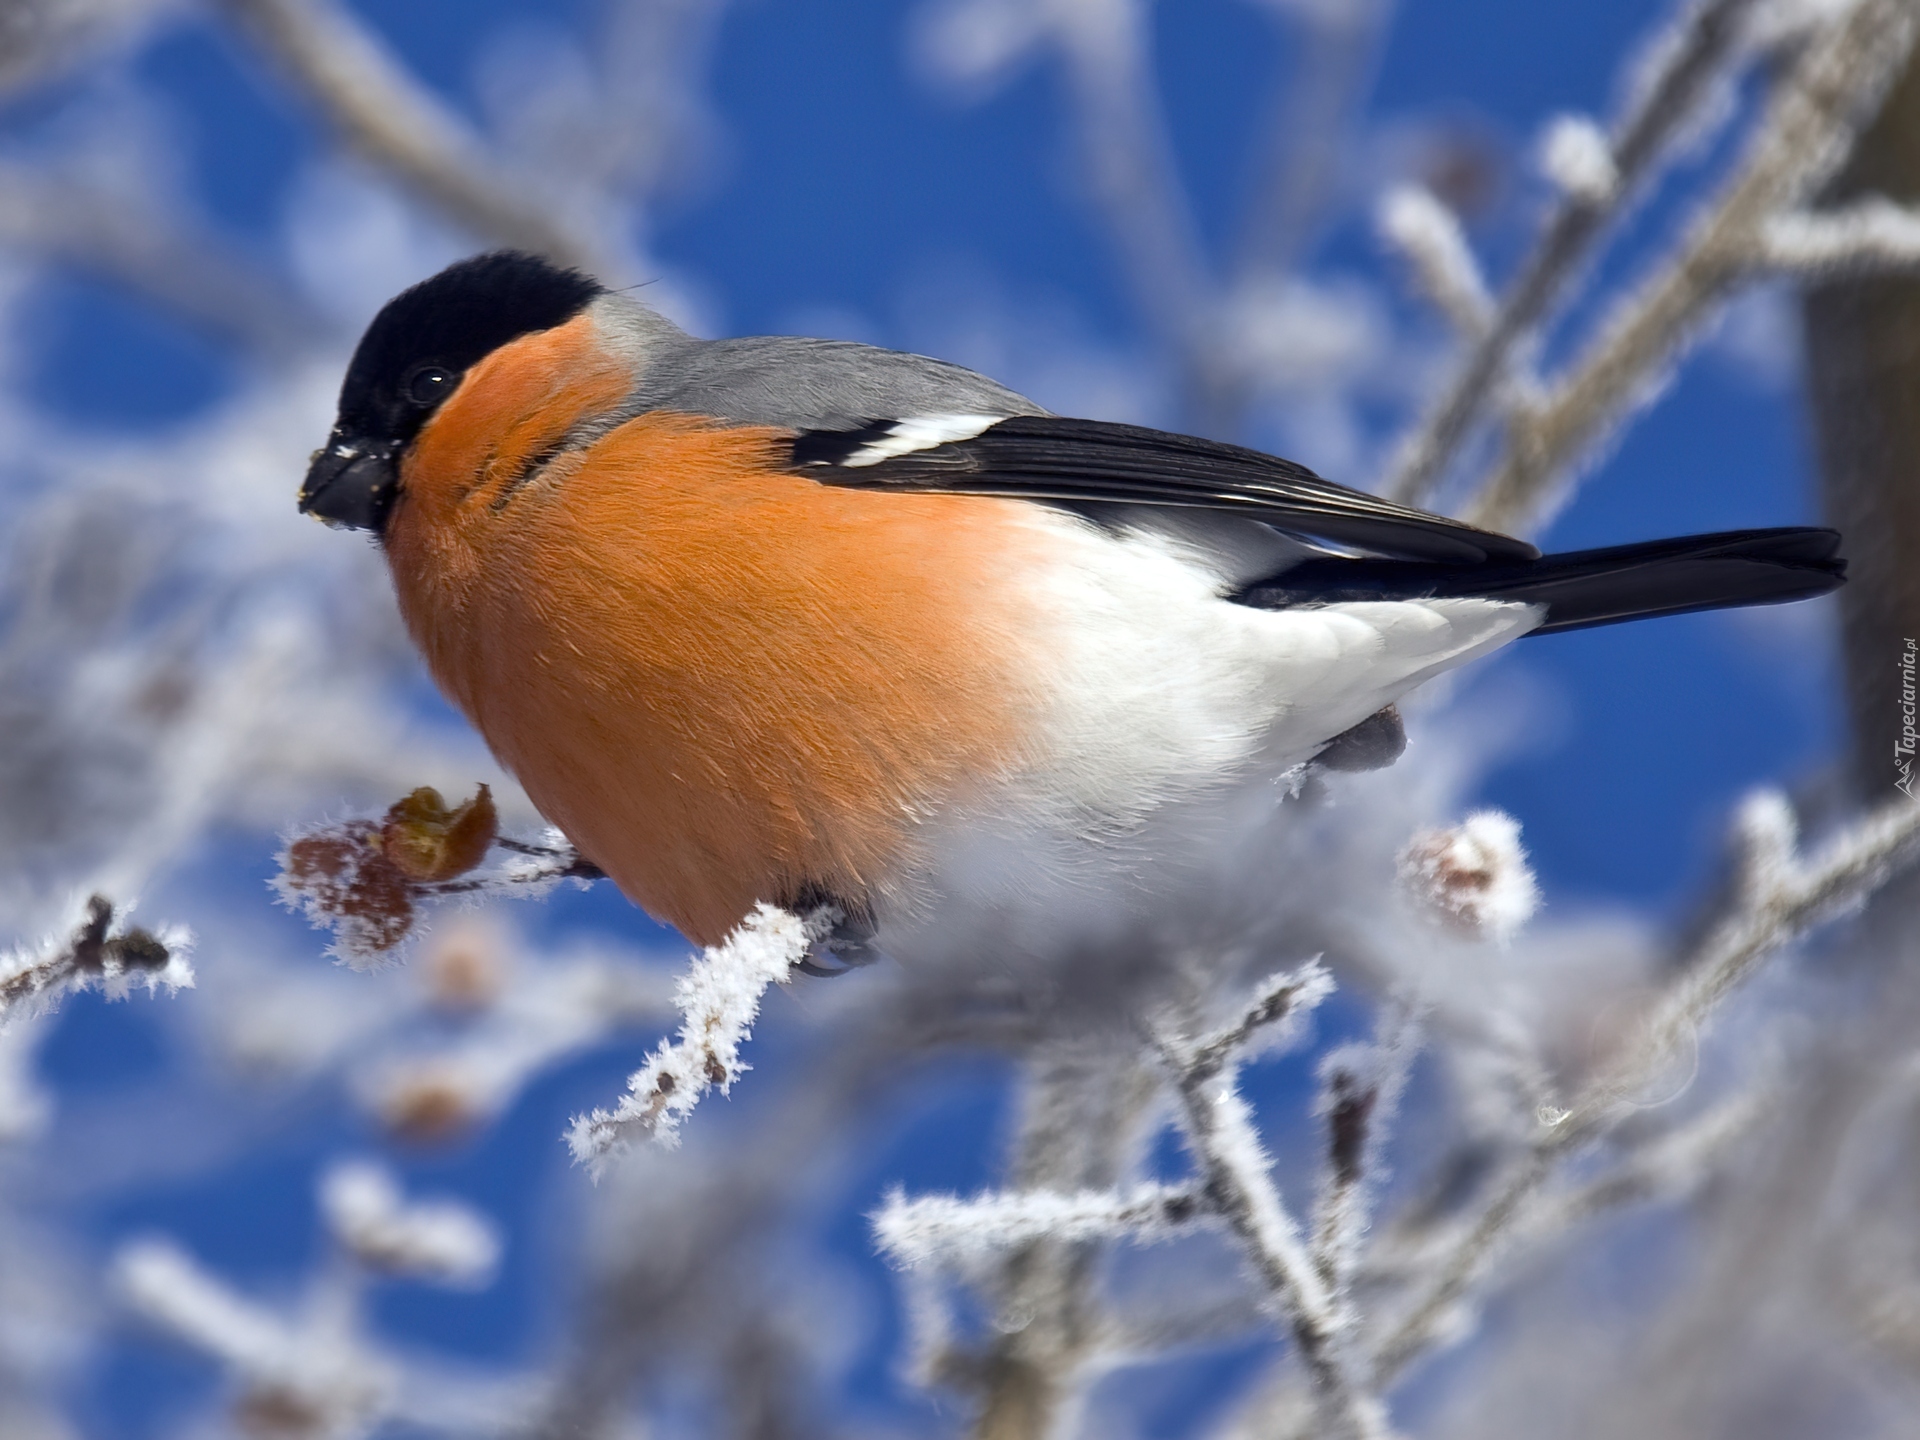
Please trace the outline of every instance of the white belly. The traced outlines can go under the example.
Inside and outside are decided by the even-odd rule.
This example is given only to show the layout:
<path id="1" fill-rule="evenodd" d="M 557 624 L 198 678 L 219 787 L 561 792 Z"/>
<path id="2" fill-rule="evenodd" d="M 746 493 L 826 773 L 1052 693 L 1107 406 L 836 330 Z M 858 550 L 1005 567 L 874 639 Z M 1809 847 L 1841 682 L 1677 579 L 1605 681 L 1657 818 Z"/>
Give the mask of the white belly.
<path id="1" fill-rule="evenodd" d="M 1156 909 L 1215 869 L 1250 825 L 1264 824 L 1292 785 L 1292 773 L 1330 740 L 1430 677 L 1500 647 L 1540 623 L 1539 606 L 1478 599 L 1354 602 L 1279 611 L 1256 610 L 1221 598 L 1246 578 L 1246 558 L 1145 513 L 1142 525 L 1120 533 L 1036 505 L 1033 523 L 1051 528 L 1056 565 L 1032 576 L 1036 607 L 1051 628 L 1037 649 L 1038 740 L 1030 766 L 979 802 L 931 821 L 930 869 L 913 895 L 882 909 L 880 943 L 903 960 L 962 951 L 980 943 L 1058 953 L 1063 941 L 1147 922 Z"/>

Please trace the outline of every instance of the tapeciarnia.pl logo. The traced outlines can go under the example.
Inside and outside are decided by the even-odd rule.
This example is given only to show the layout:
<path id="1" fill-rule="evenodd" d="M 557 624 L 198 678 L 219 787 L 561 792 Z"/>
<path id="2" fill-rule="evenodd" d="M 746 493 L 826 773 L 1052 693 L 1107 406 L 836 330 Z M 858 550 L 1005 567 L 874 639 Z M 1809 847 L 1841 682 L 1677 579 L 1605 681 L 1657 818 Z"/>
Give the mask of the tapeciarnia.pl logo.
<path id="1" fill-rule="evenodd" d="M 1894 760 L 1897 772 L 1896 787 L 1910 798 L 1915 798 L 1913 770 L 1917 746 L 1920 742 L 1920 731 L 1916 731 L 1916 672 L 1920 659 L 1915 640 L 1909 637 L 1904 640 L 1904 648 L 1900 658 L 1900 697 L 1901 727 L 1895 747 Z"/>

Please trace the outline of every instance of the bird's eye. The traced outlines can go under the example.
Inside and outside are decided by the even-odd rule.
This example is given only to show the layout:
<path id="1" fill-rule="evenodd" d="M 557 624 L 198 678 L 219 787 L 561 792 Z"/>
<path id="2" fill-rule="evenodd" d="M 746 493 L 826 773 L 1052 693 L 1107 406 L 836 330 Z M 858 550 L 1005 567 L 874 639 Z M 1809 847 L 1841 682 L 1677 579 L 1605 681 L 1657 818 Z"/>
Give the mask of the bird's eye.
<path id="1" fill-rule="evenodd" d="M 416 405 L 426 407 L 434 406 L 449 393 L 455 381 L 454 375 L 444 368 L 432 365 L 423 365 L 412 371 L 403 382 L 402 389 L 407 399 Z"/>

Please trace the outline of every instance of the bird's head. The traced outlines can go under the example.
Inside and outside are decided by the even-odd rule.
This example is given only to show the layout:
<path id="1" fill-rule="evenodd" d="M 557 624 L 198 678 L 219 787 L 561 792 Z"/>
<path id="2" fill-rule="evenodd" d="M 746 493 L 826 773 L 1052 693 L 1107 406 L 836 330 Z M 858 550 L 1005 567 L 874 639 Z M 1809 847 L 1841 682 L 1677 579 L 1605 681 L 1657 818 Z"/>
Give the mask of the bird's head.
<path id="1" fill-rule="evenodd" d="M 336 423 L 325 446 L 314 454 L 298 497 L 300 510 L 337 526 L 382 531 L 400 488 L 400 461 L 406 449 L 438 409 L 457 391 L 469 369 L 516 338 L 562 325 L 579 315 L 604 289 L 595 279 L 523 252 L 497 251 L 462 260 L 398 295 L 379 312 L 360 341 L 345 376 Z"/>

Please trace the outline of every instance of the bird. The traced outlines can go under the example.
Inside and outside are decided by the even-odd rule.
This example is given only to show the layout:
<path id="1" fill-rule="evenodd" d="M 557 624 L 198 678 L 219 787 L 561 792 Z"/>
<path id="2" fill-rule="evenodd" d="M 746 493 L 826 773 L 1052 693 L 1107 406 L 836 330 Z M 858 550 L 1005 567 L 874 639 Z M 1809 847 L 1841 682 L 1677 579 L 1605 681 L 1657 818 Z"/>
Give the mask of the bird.
<path id="1" fill-rule="evenodd" d="M 799 337 L 696 339 L 628 293 L 531 254 L 497 250 L 461 260 L 391 299 L 369 324 L 345 372 L 334 429 L 306 472 L 297 507 L 337 527 L 370 531 L 386 558 L 402 619 L 434 679 L 546 817 L 637 906 L 701 944 L 720 943 L 759 902 L 829 914 L 838 924 L 812 962 L 831 972 L 911 949 L 913 937 L 980 917 L 1151 904 L 1157 876 L 1173 873 L 1224 829 L 1205 817 L 1273 807 L 1305 774 L 1390 764 L 1406 743 L 1395 702 L 1419 684 L 1524 637 L 1713 608 L 1803 600 L 1843 583 L 1838 534 L 1807 527 L 1744 530 L 1561 553 L 1328 481 L 1302 465 L 1240 446 L 1133 425 L 1064 417 L 959 364 L 852 342 Z"/>

